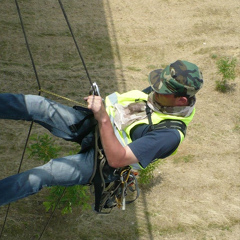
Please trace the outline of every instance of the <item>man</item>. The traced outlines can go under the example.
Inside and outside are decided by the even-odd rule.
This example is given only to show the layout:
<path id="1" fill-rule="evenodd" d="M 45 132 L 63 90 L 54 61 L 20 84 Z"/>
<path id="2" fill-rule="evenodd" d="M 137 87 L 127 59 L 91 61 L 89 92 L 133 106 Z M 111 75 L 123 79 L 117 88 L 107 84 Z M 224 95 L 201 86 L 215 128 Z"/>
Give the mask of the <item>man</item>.
<path id="1" fill-rule="evenodd" d="M 39 96 L 14 94 L 0 94 L 0 119 L 8 119 L 34 121 L 48 129 L 51 133 L 68 141 L 78 142 L 81 146 L 80 154 L 54 159 L 42 166 L 11 176 L 0 181 L 0 205 L 6 204 L 38 192 L 45 186 L 61 185 L 68 186 L 79 184 L 87 184 L 93 173 L 94 157 L 94 127 L 98 122 L 101 142 L 108 163 L 113 169 L 130 165 L 139 168 L 144 168 L 156 159 L 163 158 L 175 153 L 180 143 L 184 139 L 185 128 L 192 119 L 195 112 L 195 94 L 202 87 L 203 81 L 201 73 L 196 65 L 186 61 L 178 60 L 165 68 L 152 71 L 149 76 L 151 91 L 147 94 L 141 91 L 134 90 L 123 94 L 114 93 L 106 97 L 104 104 L 100 96 L 92 95 L 84 98 L 88 105 L 88 109 L 68 107 Z"/>

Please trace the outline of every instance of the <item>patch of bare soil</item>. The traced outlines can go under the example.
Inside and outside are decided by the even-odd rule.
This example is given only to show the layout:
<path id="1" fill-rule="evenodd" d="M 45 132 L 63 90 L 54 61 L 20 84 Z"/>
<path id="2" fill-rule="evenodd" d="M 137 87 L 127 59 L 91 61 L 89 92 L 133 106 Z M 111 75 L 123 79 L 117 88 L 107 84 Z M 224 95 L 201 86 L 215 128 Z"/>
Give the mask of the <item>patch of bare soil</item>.
<path id="1" fill-rule="evenodd" d="M 187 136 L 176 155 L 169 158 L 156 169 L 154 182 L 142 191 L 138 202 L 128 206 L 126 211 L 114 209 L 111 215 L 99 216 L 90 211 L 83 212 L 79 209 L 75 209 L 73 214 L 62 216 L 58 211 L 51 221 L 43 239 L 112 239 L 191 240 L 195 239 L 204 240 L 216 239 L 220 240 L 239 239 L 240 233 L 239 221 L 240 217 L 240 164 L 239 137 L 240 131 L 239 98 L 240 27 L 239 23 L 240 9 L 239 0 L 158 0 L 118 1 L 114 0 L 92 1 L 63 1 L 63 3 L 92 79 L 97 82 L 103 95 L 116 91 L 122 92 L 132 89 L 144 89 L 147 85 L 147 75 L 153 69 L 162 67 L 178 59 L 186 60 L 196 63 L 202 70 L 205 82 L 202 90 L 197 94 L 196 115 L 188 130 Z M 88 81 L 59 5 L 57 1 L 26 1 L 20 0 L 19 4 L 36 67 L 42 87 L 73 99 L 79 101 L 88 93 L 89 87 Z M 2 0 L 0 7 L 0 92 L 15 92 L 27 94 L 38 94 L 36 79 L 26 47 L 14 1 Z M 37 239 L 49 217 L 41 203 L 44 199 L 45 191 L 12 204 L 2 239 Z M 0 177 L 4 178 L 17 172 L 22 152 L 28 132 L 29 123 L 0 120 Z M 216 60 L 224 56 L 237 58 L 236 79 L 232 83 L 233 89 L 225 94 L 215 91 L 215 81 L 222 77 L 217 72 Z M 25 157 L 21 171 L 41 164 Z M 3 223 L 7 207 L 0 207 L 0 227 Z M 55 139 L 58 143 L 67 149 L 65 153 L 71 149 L 71 144 Z M 42 134 L 46 131 L 35 125 L 32 133 Z"/>

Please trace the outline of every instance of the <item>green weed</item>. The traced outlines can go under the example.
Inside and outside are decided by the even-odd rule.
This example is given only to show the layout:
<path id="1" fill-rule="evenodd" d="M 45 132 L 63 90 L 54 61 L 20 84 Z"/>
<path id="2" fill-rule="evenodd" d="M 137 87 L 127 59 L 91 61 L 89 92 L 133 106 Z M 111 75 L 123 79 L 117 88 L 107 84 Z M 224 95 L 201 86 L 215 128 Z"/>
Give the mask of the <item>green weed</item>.
<path id="1" fill-rule="evenodd" d="M 74 185 L 76 186 L 65 187 L 59 186 L 55 186 L 50 188 L 50 194 L 46 197 L 46 201 L 42 202 L 45 207 L 46 211 L 53 210 L 57 207 L 57 208 L 61 209 L 61 213 L 64 214 L 72 213 L 74 205 L 75 206 L 81 206 L 82 209 L 88 209 L 90 208 L 89 201 L 90 197 L 86 186 Z M 58 204 L 58 201 L 61 196 L 60 202 Z"/>
<path id="2" fill-rule="evenodd" d="M 32 144 L 28 147 L 29 157 L 35 157 L 39 160 L 43 161 L 45 163 L 49 161 L 51 159 L 56 158 L 59 156 L 59 152 L 61 149 L 62 148 L 54 144 L 54 142 L 50 136 L 46 134 L 40 136 L 36 135 L 32 135 L 30 139 L 30 140 L 34 142 L 33 144 Z"/>
<path id="3" fill-rule="evenodd" d="M 211 57 L 212 59 L 216 59 L 217 57 L 217 55 L 216 54 L 212 54 Z"/>
<path id="4" fill-rule="evenodd" d="M 158 165 L 159 165 L 161 161 L 159 160 L 157 161 L 156 161 L 148 165 L 145 169 L 141 169 L 139 172 L 139 180 L 138 178 L 139 183 L 144 185 L 148 184 L 153 180 L 154 176 L 154 171 Z"/>
<path id="5" fill-rule="evenodd" d="M 83 209 L 89 208 L 90 206 L 88 203 L 90 197 L 86 186 L 75 185 L 70 187 L 55 186 L 50 188 L 50 192 L 43 204 L 45 207 L 46 211 L 53 210 L 57 207 L 57 208 L 61 209 L 62 214 L 66 214 L 72 212 L 74 206 L 79 206 Z M 43 161 L 45 163 L 51 159 L 58 158 L 61 147 L 57 146 L 49 135 L 45 134 L 40 136 L 34 135 L 30 138 L 34 143 L 30 145 L 27 149 L 30 157 L 35 157 L 39 160 Z"/>
<path id="6" fill-rule="evenodd" d="M 222 79 L 216 81 L 216 90 L 222 92 L 226 92 L 229 90 L 230 90 L 229 80 L 234 80 L 236 77 L 235 69 L 237 61 L 237 59 L 236 58 L 222 57 L 217 62 L 218 72 L 222 77 Z"/>

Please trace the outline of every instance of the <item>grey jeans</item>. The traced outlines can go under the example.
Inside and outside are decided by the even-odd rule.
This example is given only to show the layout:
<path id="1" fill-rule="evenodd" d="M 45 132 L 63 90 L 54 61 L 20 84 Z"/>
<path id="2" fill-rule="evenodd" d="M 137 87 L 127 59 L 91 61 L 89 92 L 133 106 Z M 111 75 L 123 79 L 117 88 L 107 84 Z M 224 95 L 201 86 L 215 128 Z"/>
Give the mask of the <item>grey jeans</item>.
<path id="1" fill-rule="evenodd" d="M 94 137 L 93 131 L 96 121 L 91 113 L 86 109 L 78 110 L 55 102 L 39 96 L 32 95 L 10 94 L 0 94 L 0 119 L 7 119 L 33 121 L 41 125 L 50 131 L 51 133 L 68 141 L 78 142 L 81 145 L 82 149 L 79 154 L 53 159 L 46 164 L 12 176 L 0 180 L 0 205 L 4 205 L 17 200 L 36 193 L 46 186 L 55 186 L 53 185 L 69 186 L 78 184 L 82 185 L 87 184 L 93 172 L 94 158 L 94 149 L 92 144 Z"/>

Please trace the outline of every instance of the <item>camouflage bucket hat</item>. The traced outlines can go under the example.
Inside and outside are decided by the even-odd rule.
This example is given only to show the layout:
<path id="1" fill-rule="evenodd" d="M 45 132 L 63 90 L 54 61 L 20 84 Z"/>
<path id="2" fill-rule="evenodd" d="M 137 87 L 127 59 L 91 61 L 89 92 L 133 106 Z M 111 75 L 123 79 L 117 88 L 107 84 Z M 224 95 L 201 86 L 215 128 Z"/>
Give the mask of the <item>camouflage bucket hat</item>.
<path id="1" fill-rule="evenodd" d="M 202 75 L 199 69 L 195 64 L 185 61 L 178 60 L 171 64 L 164 69 L 158 69 L 150 72 L 149 77 L 149 82 L 153 90 L 158 93 L 163 94 L 173 94 L 177 96 L 185 96 L 190 97 L 194 96 L 203 85 L 203 80 Z"/>

